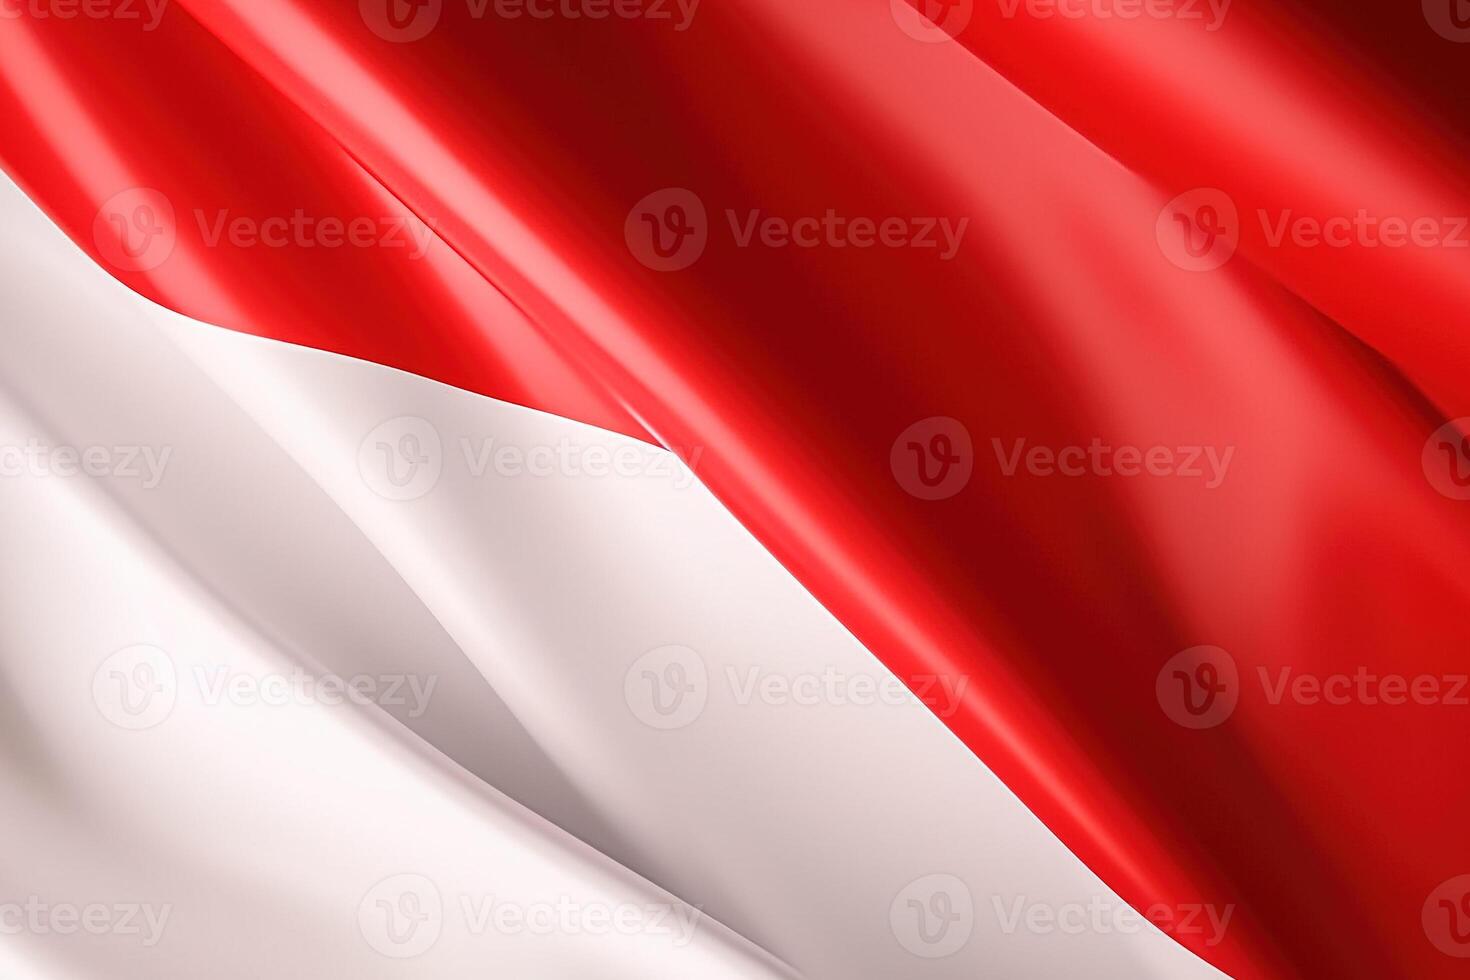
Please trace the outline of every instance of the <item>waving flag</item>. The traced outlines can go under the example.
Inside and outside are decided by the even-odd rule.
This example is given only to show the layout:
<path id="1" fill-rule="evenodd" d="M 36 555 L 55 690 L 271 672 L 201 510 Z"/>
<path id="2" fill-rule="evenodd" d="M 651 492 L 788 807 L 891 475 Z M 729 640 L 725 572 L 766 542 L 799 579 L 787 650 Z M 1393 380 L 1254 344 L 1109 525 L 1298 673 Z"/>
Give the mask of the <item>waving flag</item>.
<path id="1" fill-rule="evenodd" d="M 1460 827 L 1469 721 L 1470 205 L 1464 104 L 1470 11 L 1460 0 L 1342 9 L 1323 0 L 895 0 L 885 3 L 664 0 L 0 0 L 0 318 L 7 606 L 0 622 L 13 852 L 0 879 L 1 961 L 17 976 L 1059 977 L 1453 977 L 1470 957 L 1470 848 Z"/>

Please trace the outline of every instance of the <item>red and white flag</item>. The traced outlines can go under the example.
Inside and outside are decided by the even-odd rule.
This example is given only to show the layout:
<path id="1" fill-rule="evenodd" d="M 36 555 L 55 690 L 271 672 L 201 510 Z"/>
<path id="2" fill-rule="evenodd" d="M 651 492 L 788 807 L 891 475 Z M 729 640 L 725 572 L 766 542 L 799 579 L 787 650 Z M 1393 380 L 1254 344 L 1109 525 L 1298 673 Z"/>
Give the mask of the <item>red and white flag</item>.
<path id="1" fill-rule="evenodd" d="M 1470 954 L 1470 844 L 1462 830 L 1470 717 L 1470 195 L 1464 0 L 1348 11 L 1322 0 L 894 0 L 890 3 L 658 0 L 0 0 L 0 689 L 7 701 L 1 747 L 0 972 L 15 978 L 302 977 L 1319 978 L 1459 977 Z"/>

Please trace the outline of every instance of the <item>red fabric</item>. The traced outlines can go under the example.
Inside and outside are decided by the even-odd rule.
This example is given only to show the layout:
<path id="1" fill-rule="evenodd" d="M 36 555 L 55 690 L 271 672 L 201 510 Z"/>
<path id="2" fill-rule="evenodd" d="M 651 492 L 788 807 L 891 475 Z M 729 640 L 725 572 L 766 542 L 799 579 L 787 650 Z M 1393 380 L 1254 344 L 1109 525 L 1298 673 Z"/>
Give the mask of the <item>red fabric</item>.
<path id="1" fill-rule="evenodd" d="M 937 672 L 970 677 L 961 712 L 945 720 L 1059 837 L 1135 907 L 1233 909 L 1223 944 L 1176 924 L 1174 937 L 1236 977 L 1440 977 L 1464 972 L 1438 887 L 1470 869 L 1464 829 L 1470 706 L 1271 700 L 1284 667 L 1301 674 L 1452 678 L 1466 669 L 1470 505 L 1435 488 L 1456 485 L 1455 439 L 1430 435 L 1470 407 L 1470 248 L 1306 245 L 1266 233 L 1282 216 L 1436 218 L 1446 236 L 1470 209 L 1458 105 L 1444 84 L 1464 82 L 1463 51 L 1406 4 L 1353 12 L 1234 3 L 1218 31 L 1186 19 L 1004 16 L 1008 5 L 976 2 L 956 43 L 915 40 L 887 4 L 708 2 L 681 32 L 673 20 L 471 17 L 467 3 L 445 0 L 435 29 L 401 44 L 368 30 L 358 5 L 276 0 L 178 0 L 154 32 L 117 22 L 23 18 L 0 27 L 0 161 L 75 239 L 107 265 L 96 210 L 134 185 L 158 189 L 175 210 L 177 246 L 157 268 L 112 271 L 143 293 L 201 319 L 372 359 L 699 453 L 697 473 L 813 594 L 917 691 Z M 418 215 L 450 246 L 421 261 L 382 248 L 208 247 L 192 214 L 225 208 L 249 215 Z M 766 215 L 968 219 L 959 249 L 738 244 L 752 208 Z M 1017 439 L 1042 447 L 1207 447 L 1233 453 L 1223 479 L 1006 470 Z M 1215 727 L 1181 726 L 1165 710 L 1174 677 L 1219 678 L 1170 658 L 1201 645 L 1228 651 L 1240 704 Z M 1187 197 L 1181 225 L 1165 204 L 1202 186 L 1220 190 L 1239 213 L 1239 252 L 1217 268 L 1192 271 L 1172 234 L 1209 217 Z M 688 196 L 644 198 L 667 187 L 691 191 L 706 215 L 704 252 L 682 269 L 637 244 L 642 214 L 699 223 Z M 927 452 L 971 471 L 948 497 L 906 466 Z"/>

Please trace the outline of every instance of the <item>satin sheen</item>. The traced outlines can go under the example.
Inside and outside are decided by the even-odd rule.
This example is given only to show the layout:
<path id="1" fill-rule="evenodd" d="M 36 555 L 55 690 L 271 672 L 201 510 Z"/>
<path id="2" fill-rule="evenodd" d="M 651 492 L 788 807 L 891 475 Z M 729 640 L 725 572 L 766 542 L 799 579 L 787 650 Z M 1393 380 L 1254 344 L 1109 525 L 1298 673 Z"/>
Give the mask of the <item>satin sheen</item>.
<path id="1" fill-rule="evenodd" d="M 1006 18 L 982 2 L 954 43 L 920 43 L 899 29 L 887 4 L 749 2 L 701 6 L 686 32 L 653 21 L 477 18 L 452 1 L 427 37 L 395 44 L 368 30 L 356 7 L 281 0 L 179 0 L 152 33 L 104 21 L 22 19 L 0 25 L 0 162 L 106 268 L 93 226 L 99 207 L 133 186 L 158 189 L 176 211 L 178 245 L 156 269 L 109 269 L 141 293 L 195 318 L 356 356 L 701 454 L 699 477 L 809 590 L 899 677 L 969 676 L 965 709 L 946 722 L 1092 870 L 1135 907 L 1205 903 L 1238 907 L 1225 943 L 1177 940 L 1235 977 L 1442 977 L 1460 968 L 1425 939 L 1419 909 L 1439 883 L 1470 870 L 1464 833 L 1466 710 L 1444 705 L 1270 703 L 1259 678 L 1298 674 L 1452 675 L 1465 665 L 1469 504 L 1440 495 L 1420 471 L 1425 440 L 1470 407 L 1466 250 L 1273 245 L 1256 214 L 1451 216 L 1469 213 L 1462 121 L 1442 84 L 1464 74 L 1416 9 L 1348 14 L 1337 31 L 1314 9 L 1237 4 L 1218 32 L 1185 21 Z M 195 214 L 289 215 L 297 208 L 319 215 L 411 215 L 437 236 L 422 261 L 391 250 L 209 246 Z M 1212 446 L 1235 451 L 1224 482 L 1006 473 L 1002 457 L 1018 438 L 1039 446 Z M 952 260 L 925 249 L 741 246 L 735 226 L 760 214 L 969 219 Z M 1189 731 L 1160 710 L 1155 680 L 1174 654 L 1203 644 L 1229 651 L 1248 691 L 1226 724 Z M 1242 214 L 1238 254 L 1207 273 L 1177 268 L 1160 248 L 1155 225 L 1166 202 L 1199 186 L 1223 190 Z M 637 261 L 623 234 L 634 203 L 665 187 L 691 190 L 707 209 L 709 244 L 690 267 L 661 273 Z M 953 497 L 920 500 L 893 478 L 889 455 L 900 432 L 935 415 L 957 419 L 973 440 L 973 476 Z"/>

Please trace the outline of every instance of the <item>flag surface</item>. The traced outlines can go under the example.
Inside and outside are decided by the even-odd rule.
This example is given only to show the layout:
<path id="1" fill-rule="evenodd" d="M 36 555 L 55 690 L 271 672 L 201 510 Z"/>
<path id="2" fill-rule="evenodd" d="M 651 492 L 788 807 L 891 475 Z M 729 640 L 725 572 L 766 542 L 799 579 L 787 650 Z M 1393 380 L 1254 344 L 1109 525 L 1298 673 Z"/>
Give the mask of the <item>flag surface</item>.
<path id="1" fill-rule="evenodd" d="M 704 4 L 655 0 L 29 1 L 0 7 L 5 458 L 9 599 L 3 649 L 20 848 L 4 884 L 17 895 L 12 956 L 37 975 L 301 975 L 510 975 L 1451 977 L 1470 955 L 1470 846 L 1464 834 L 1470 466 L 1470 191 L 1465 176 L 1466 5 L 995 0 Z M 56 926 L 56 907 L 132 901 L 151 944 Z"/>

